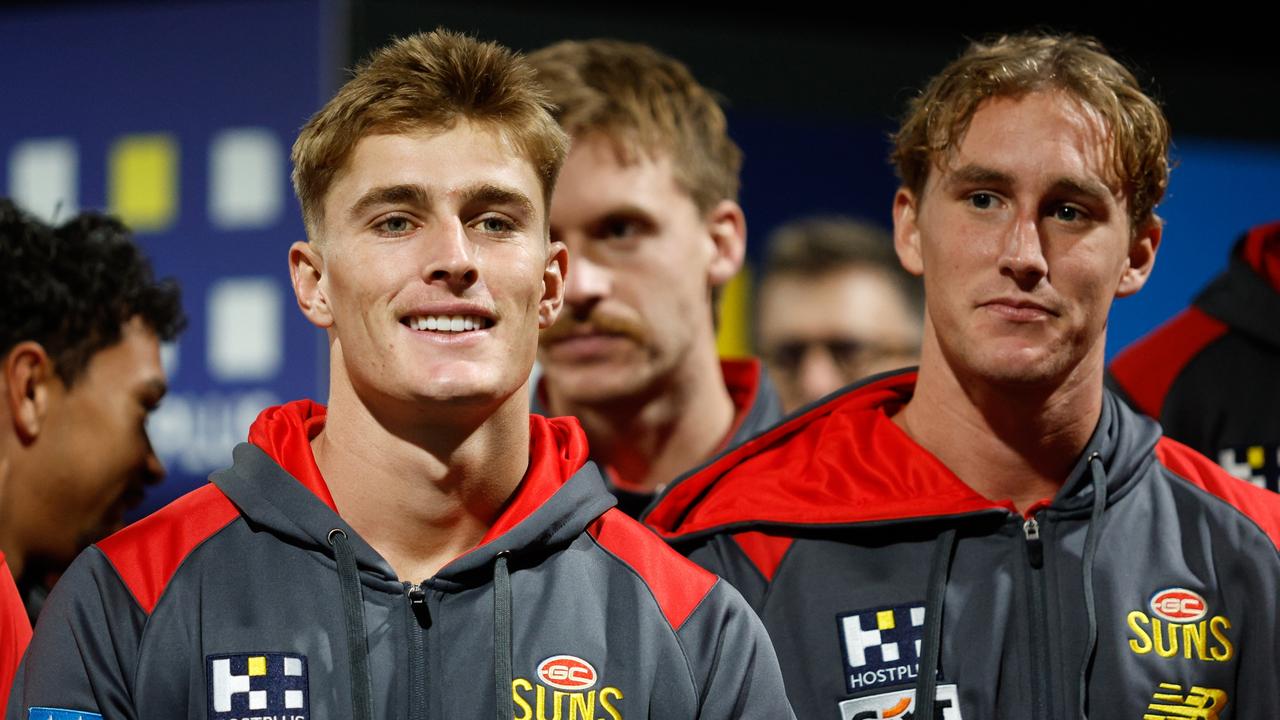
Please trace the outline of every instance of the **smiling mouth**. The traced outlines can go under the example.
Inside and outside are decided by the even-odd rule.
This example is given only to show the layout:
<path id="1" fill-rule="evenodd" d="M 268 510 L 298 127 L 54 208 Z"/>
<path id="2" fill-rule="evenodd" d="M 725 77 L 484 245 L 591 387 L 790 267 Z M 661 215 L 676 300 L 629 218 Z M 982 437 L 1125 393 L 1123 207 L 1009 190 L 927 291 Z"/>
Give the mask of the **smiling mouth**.
<path id="1" fill-rule="evenodd" d="M 488 318 L 474 315 L 418 315 L 402 318 L 400 322 L 413 330 L 449 333 L 458 333 L 486 329 L 494 326 L 494 321 Z"/>

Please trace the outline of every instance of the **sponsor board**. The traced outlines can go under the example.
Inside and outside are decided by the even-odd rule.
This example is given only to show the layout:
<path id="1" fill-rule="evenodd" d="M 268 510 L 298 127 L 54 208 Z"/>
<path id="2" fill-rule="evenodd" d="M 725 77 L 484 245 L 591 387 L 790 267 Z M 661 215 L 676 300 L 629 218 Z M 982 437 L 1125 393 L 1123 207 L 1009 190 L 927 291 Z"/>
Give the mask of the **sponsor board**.
<path id="1" fill-rule="evenodd" d="M 936 687 L 933 719 L 915 718 L 915 692 L 913 688 L 894 691 L 842 701 L 839 705 L 842 720 L 962 720 L 957 689 L 955 684 L 941 684 Z"/>

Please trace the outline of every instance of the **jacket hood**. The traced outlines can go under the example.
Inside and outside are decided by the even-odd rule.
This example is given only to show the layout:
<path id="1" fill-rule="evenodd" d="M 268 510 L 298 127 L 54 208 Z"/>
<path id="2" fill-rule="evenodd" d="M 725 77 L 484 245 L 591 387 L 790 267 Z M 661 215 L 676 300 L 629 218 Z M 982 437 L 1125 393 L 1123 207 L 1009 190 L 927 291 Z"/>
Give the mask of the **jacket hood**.
<path id="1" fill-rule="evenodd" d="M 214 474 L 212 479 L 250 523 L 332 556 L 328 538 L 331 531 L 339 528 L 347 535 L 360 570 L 397 585 L 401 581 L 383 558 L 341 518 L 313 456 L 310 441 L 323 429 L 326 407 L 304 399 L 264 410 L 250 428 L 249 441 L 234 448 L 232 467 Z M 502 513 L 476 547 L 446 565 L 428 584 L 445 591 L 491 581 L 487 569 L 499 554 L 515 556 L 535 553 L 570 542 L 614 504 L 593 464 L 587 463 L 587 445 L 584 433 L 574 418 L 547 418 L 530 415 L 530 458 L 527 472 Z M 417 583 L 419 578 L 403 578 Z"/>
<path id="2" fill-rule="evenodd" d="M 1240 238 L 1234 248 L 1227 270 L 1210 283 L 1194 300 L 1194 305 L 1206 313 L 1244 334 L 1273 347 L 1280 347 L 1280 324 L 1275 319 L 1280 316 L 1280 222 L 1253 228 Z"/>
<path id="3" fill-rule="evenodd" d="M 871 378 L 790 417 L 768 431 L 679 479 L 653 506 L 643 520 L 670 541 L 685 541 L 720 531 L 778 526 L 839 527 L 860 524 L 930 519 L 992 510 L 1017 513 L 1011 501 L 993 502 L 975 492 L 928 451 L 918 445 L 890 419 L 912 396 L 917 372 L 908 370 Z M 1159 425 L 1132 412 L 1107 392 L 1098 426 L 1057 497 L 1048 506 L 1050 512 L 1089 514 L 1092 496 L 1088 458 L 1097 452 L 1107 473 L 1108 504 L 1119 498 L 1139 475 L 1160 435 Z"/>

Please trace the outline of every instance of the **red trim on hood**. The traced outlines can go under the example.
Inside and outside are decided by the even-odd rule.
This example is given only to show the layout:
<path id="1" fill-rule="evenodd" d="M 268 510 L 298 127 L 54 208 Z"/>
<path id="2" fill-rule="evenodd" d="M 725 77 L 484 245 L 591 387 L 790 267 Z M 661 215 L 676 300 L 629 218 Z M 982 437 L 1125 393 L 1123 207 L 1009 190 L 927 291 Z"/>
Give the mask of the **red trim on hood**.
<path id="1" fill-rule="evenodd" d="M 913 441 L 889 417 L 908 401 L 914 389 L 915 372 L 892 375 L 835 398 L 751 440 L 695 474 L 675 484 L 645 519 L 662 536 L 673 537 L 729 526 L 756 523 L 788 525 L 838 525 L 959 514 L 990 509 L 1016 512 L 1011 502 L 991 502 L 974 491 L 931 454 Z"/>
<path id="2" fill-rule="evenodd" d="M 615 508 L 611 508 L 588 527 L 588 532 L 604 548 L 636 572 L 652 592 L 668 623 L 677 631 L 711 590 L 719 578 L 674 551 L 651 532 Z"/>
<path id="3" fill-rule="evenodd" d="M 747 417 L 755 403 L 758 395 L 761 375 L 763 371 L 760 361 L 754 358 L 745 358 L 741 359 L 721 359 L 720 364 L 725 385 L 734 407 L 734 417 L 730 428 L 715 452 L 720 452 L 727 448 Z"/>
<path id="4" fill-rule="evenodd" d="M 26 610 L 16 587 L 12 573 L 2 552 L 0 554 L 0 707 L 7 701 L 12 681 L 16 673 L 23 655 L 32 635 L 32 631 Z"/>
<path id="5" fill-rule="evenodd" d="M 1280 221 L 1253 228 L 1247 233 L 1241 253 L 1244 261 L 1250 266 L 1276 291 L 1280 293 Z"/>
<path id="6" fill-rule="evenodd" d="M 326 483 L 316 463 L 310 442 L 323 430 L 327 411 L 325 406 L 310 400 L 303 399 L 263 410 L 250 428 L 248 441 L 261 449 L 286 471 L 321 500 L 336 513 L 337 509 Z"/>
<path id="7" fill-rule="evenodd" d="M 97 544 L 146 614 L 151 613 L 179 567 L 198 546 L 239 517 L 239 511 L 215 485 L 207 484 L 185 495 L 156 512 L 103 540 Z"/>
<path id="8" fill-rule="evenodd" d="M 1119 353 L 1113 360 L 1109 368 L 1112 376 L 1144 414 L 1158 419 L 1161 415 L 1164 401 L 1171 386 L 1187 363 L 1205 347 L 1225 334 L 1229 330 L 1227 325 L 1193 306 L 1186 309 Z"/>
<path id="9" fill-rule="evenodd" d="M 530 461 L 526 474 L 505 508 L 478 545 L 484 545 L 506 533 L 535 512 L 575 473 L 584 465 L 588 458 L 588 448 L 585 434 L 576 418 L 568 417 L 547 418 L 537 415 L 530 415 Z"/>
<path id="10" fill-rule="evenodd" d="M 1223 500 L 1254 521 L 1280 550 L 1280 495 L 1253 485 L 1230 474 L 1209 459 L 1187 446 L 1167 437 L 1162 437 L 1157 444 L 1155 450 L 1159 462 L 1170 471 Z"/>
<path id="11" fill-rule="evenodd" d="M 732 538 L 747 557 L 756 567 L 767 582 L 771 582 L 784 556 L 794 542 L 795 538 L 752 531 L 733 534 Z"/>

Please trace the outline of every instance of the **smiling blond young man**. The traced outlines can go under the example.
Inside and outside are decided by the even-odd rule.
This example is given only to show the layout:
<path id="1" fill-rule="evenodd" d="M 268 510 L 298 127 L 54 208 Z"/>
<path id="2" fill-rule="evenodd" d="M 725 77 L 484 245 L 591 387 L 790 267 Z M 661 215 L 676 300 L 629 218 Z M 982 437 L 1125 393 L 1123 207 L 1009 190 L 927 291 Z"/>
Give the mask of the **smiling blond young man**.
<path id="1" fill-rule="evenodd" d="M 1280 504 L 1274 496 L 1228 476 L 1204 458 L 1161 435 L 1159 425 L 1130 411 L 1103 387 L 1105 326 L 1112 300 L 1136 293 L 1149 277 L 1163 230 L 1153 210 L 1167 187 L 1169 131 L 1164 116 L 1129 72 L 1089 38 L 1025 35 L 977 43 L 939 74 L 911 105 L 895 141 L 894 157 L 902 183 L 893 204 L 895 248 L 905 269 L 924 278 L 926 313 L 919 371 L 875 379 L 828 400 L 674 485 L 645 519 L 698 561 L 734 582 L 759 611 L 776 642 L 792 706 L 800 717 L 882 718 L 1272 718 L 1280 698 L 1272 676 L 1280 656 L 1276 623 L 1280 581 Z"/>
<path id="2" fill-rule="evenodd" d="M 540 330 L 554 323 L 562 302 L 567 251 L 547 237 L 547 207 L 566 144 L 526 63 L 506 49 L 441 30 L 402 39 L 375 53 L 303 129 L 294 147 L 294 180 L 310 239 L 288 252 L 293 283 L 301 312 L 329 338 L 329 407 L 305 400 L 266 410 L 234 453 L 234 465 L 206 486 L 85 552 L 59 586 L 39 624 L 9 712 L 9 718 L 436 718 L 789 718 L 776 659 L 759 622 L 731 587 L 679 556 L 616 509 L 588 455 L 578 424 L 529 415 L 528 382 Z"/>
<path id="3" fill-rule="evenodd" d="M 573 140 L 551 204 L 551 238 L 565 243 L 571 252 L 563 312 L 558 322 L 543 333 L 539 356 L 543 373 L 536 400 L 536 412 L 578 417 L 621 509 L 634 517 L 646 508 L 658 490 L 685 471 L 768 427 L 781 416 L 780 404 L 758 361 L 720 359 L 716 352 L 715 295 L 742 267 L 747 225 L 737 200 L 741 153 L 727 133 L 726 120 L 711 91 L 699 84 L 683 64 L 645 45 L 609 40 L 558 42 L 529 56 L 556 107 L 557 118 Z"/>

